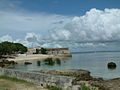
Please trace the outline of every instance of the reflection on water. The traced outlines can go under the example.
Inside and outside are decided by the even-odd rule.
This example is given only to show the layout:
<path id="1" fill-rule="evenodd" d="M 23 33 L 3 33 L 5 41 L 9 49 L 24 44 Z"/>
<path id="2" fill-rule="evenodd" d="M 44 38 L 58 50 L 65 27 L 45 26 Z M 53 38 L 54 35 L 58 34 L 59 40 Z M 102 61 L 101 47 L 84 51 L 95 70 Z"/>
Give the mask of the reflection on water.
<path id="1" fill-rule="evenodd" d="M 80 53 L 72 54 L 72 58 L 62 58 L 61 61 L 55 61 L 55 64 L 53 65 L 46 65 L 45 62 L 42 61 L 40 62 L 36 60 L 37 61 L 33 61 L 31 65 L 27 65 L 21 64 L 15 65 L 14 69 L 27 70 L 36 70 L 51 69 L 49 70 L 56 69 L 83 69 L 88 70 L 90 71 L 92 76 L 97 77 L 103 77 L 105 79 L 115 78 L 120 77 L 120 52 L 101 52 L 97 53 Z M 109 62 L 115 62 L 117 66 L 115 69 L 108 69 L 107 65 L 108 63 Z"/>

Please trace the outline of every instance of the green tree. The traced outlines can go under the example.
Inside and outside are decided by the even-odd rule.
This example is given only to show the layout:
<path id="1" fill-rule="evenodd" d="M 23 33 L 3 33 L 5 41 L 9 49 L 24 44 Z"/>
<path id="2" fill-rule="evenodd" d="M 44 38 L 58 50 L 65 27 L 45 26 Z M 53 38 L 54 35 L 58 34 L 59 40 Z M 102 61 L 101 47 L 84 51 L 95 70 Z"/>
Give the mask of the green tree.
<path id="1" fill-rule="evenodd" d="M 0 43 L 0 56 L 5 55 L 15 54 L 17 52 L 23 53 L 27 52 L 27 47 L 26 47 L 19 43 L 14 43 L 5 41 L 5 42 Z"/>
<path id="2" fill-rule="evenodd" d="M 47 54 L 47 53 L 45 48 L 41 48 L 41 54 Z"/>

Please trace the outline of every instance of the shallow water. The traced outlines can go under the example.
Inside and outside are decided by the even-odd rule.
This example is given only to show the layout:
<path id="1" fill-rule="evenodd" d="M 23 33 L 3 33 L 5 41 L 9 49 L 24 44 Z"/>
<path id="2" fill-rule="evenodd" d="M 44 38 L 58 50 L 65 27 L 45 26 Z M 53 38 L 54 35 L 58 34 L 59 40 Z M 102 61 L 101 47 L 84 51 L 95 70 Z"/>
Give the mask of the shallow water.
<path id="1" fill-rule="evenodd" d="M 32 61 L 32 64 L 30 65 L 19 64 L 14 66 L 14 69 L 25 70 L 25 71 L 28 70 L 36 70 L 51 69 L 81 69 L 88 70 L 90 71 L 92 76 L 97 77 L 101 77 L 105 79 L 109 79 L 116 78 L 120 77 L 120 52 L 98 52 L 94 53 L 80 53 L 72 54 L 72 58 L 68 58 L 61 60 L 61 64 L 56 64 L 52 66 L 53 65 L 45 65 L 44 61 L 39 64 L 36 62 L 40 60 Z M 107 68 L 107 63 L 112 61 L 115 62 L 117 65 L 116 69 L 112 69 L 112 70 Z"/>

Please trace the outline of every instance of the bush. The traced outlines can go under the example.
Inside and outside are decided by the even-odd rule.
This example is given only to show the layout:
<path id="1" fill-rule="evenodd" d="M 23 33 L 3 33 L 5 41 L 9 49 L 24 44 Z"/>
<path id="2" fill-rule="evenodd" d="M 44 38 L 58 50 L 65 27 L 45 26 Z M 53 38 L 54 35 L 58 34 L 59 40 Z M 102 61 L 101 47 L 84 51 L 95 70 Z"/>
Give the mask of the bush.
<path id="1" fill-rule="evenodd" d="M 47 54 L 46 51 L 46 49 L 45 48 L 41 48 L 41 54 Z"/>
<path id="2" fill-rule="evenodd" d="M 61 60 L 59 58 L 55 58 L 57 59 L 55 60 L 58 65 L 61 65 Z"/>
<path id="3" fill-rule="evenodd" d="M 41 65 L 41 61 L 37 61 L 37 66 L 40 66 Z"/>
<path id="4" fill-rule="evenodd" d="M 51 58 L 46 58 L 44 61 L 46 65 L 54 65 L 55 63 L 55 61 Z"/>

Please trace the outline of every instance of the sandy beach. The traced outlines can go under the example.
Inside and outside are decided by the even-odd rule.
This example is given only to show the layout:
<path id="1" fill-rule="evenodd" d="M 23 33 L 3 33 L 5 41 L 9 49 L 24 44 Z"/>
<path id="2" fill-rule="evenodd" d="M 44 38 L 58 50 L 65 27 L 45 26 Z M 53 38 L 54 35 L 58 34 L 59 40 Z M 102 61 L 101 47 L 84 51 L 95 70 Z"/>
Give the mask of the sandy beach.
<path id="1" fill-rule="evenodd" d="M 19 62 L 20 61 L 24 61 L 29 60 L 27 61 L 34 60 L 42 60 L 46 58 L 56 57 L 57 59 L 57 56 L 53 55 L 46 55 L 40 54 L 36 54 L 32 55 L 34 54 L 29 55 L 23 54 L 19 54 L 14 58 L 7 58 L 7 60 L 12 61 Z"/>
<path id="2" fill-rule="evenodd" d="M 7 58 L 7 60 L 12 61 L 18 62 L 22 61 L 26 61 L 37 60 L 42 60 L 46 58 L 60 58 L 64 59 L 65 58 L 66 59 L 71 57 L 73 55 L 69 54 L 62 54 L 52 55 L 38 54 L 30 54 L 28 55 L 24 54 L 18 54 L 16 57 L 12 58 Z"/>

